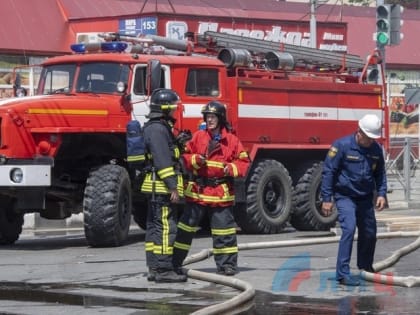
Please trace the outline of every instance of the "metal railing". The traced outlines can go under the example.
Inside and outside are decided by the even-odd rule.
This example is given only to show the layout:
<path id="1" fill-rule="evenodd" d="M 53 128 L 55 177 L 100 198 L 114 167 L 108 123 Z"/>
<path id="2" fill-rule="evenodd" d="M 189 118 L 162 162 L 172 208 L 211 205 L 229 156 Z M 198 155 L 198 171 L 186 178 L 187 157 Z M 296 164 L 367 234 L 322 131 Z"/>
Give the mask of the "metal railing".
<path id="1" fill-rule="evenodd" d="M 419 138 L 407 138 L 395 139 L 392 140 L 390 146 L 390 153 L 387 158 L 386 162 L 388 182 L 389 189 L 394 190 L 403 190 L 404 194 L 404 200 L 408 202 L 413 199 L 414 194 L 419 194 L 420 188 L 420 181 L 416 175 L 416 173 L 420 176 L 419 167 L 420 169 L 419 152 Z M 420 195 L 416 196 L 416 200 L 419 199 Z"/>

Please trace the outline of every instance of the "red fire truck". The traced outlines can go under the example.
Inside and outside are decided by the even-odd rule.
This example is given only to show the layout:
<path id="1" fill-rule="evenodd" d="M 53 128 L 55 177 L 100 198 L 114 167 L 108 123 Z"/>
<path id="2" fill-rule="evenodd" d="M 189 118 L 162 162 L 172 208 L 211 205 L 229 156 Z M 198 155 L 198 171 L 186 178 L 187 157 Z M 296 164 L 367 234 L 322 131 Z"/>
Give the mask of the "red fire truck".
<path id="1" fill-rule="evenodd" d="M 365 63 L 360 57 L 211 32 L 200 35 L 190 34 L 189 40 L 177 41 L 156 36 L 132 37 L 115 34 L 102 34 L 103 42 L 72 45 L 73 54 L 50 58 L 43 63 L 36 95 L 0 101 L 0 244 L 11 244 L 17 240 L 22 230 L 24 214 L 34 212 L 47 219 L 61 219 L 83 212 L 85 235 L 90 246 L 120 246 L 126 241 L 132 216 L 142 228 L 145 224 L 145 200 L 127 169 L 126 152 L 126 125 L 132 118 L 144 122 L 149 111 L 148 102 L 152 90 L 160 87 L 173 88 L 180 95 L 183 110 L 179 110 L 175 133 L 185 129 L 196 130 L 202 119 L 200 112 L 203 105 L 214 99 L 226 104 L 229 122 L 251 155 L 252 163 L 246 177 L 238 180 L 235 211 L 238 225 L 245 233 L 280 233 L 289 221 L 298 230 L 326 230 L 335 225 L 336 212 L 329 217 L 321 216 L 319 191 L 322 161 L 332 141 L 355 130 L 357 120 L 367 113 L 375 113 L 388 121 L 384 100 L 383 73 L 380 67 L 380 57 L 375 50 Z"/>

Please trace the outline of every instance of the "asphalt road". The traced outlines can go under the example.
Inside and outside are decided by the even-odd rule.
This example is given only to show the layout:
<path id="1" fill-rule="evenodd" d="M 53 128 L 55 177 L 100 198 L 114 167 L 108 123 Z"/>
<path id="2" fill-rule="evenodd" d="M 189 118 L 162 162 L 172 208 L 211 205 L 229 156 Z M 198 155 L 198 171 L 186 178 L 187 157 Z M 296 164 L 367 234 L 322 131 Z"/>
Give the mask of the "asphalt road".
<path id="1" fill-rule="evenodd" d="M 132 229 L 128 245 L 116 248 L 91 248 L 86 246 L 83 230 L 39 231 L 35 234 L 26 231 L 15 245 L 0 248 L 0 314 L 40 314 L 190 314 L 211 305 L 226 301 L 240 293 L 237 289 L 190 278 L 186 284 L 158 284 L 146 281 L 146 273 L 144 249 L 144 232 L 139 229 Z M 420 287 L 408 287 L 392 286 L 394 276 L 419 276 L 418 250 L 408 254 L 399 260 L 397 264 L 382 271 L 388 278 L 387 284 L 379 284 L 366 281 L 358 288 L 339 286 L 334 280 L 335 260 L 338 245 L 334 240 L 317 245 L 300 245 L 296 242 L 334 239 L 334 232 L 297 232 L 290 228 L 278 235 L 237 235 L 240 246 L 239 263 L 240 273 L 234 277 L 250 284 L 257 291 L 254 300 L 243 310 L 235 309 L 242 314 L 420 314 Z M 419 231 L 420 219 L 415 210 L 402 210 L 382 213 L 378 218 L 381 233 L 398 230 Z M 382 238 L 378 240 L 375 262 L 383 261 L 398 249 L 415 241 L 417 237 Z M 211 256 L 204 260 L 190 264 L 187 268 L 211 274 L 215 273 L 215 264 Z M 199 234 L 194 240 L 191 255 L 211 247 L 211 237 Z M 283 242 L 294 242 L 290 247 Z M 394 225 L 400 221 L 399 229 Z"/>

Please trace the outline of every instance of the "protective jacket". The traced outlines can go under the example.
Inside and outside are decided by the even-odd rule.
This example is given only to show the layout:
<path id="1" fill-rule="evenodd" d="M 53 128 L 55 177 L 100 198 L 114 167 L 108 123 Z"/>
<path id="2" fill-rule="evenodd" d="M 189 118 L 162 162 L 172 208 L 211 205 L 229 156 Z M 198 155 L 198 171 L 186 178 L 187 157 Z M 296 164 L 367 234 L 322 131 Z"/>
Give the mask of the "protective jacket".
<path id="1" fill-rule="evenodd" d="M 331 147 L 324 162 L 323 177 L 321 188 L 322 200 L 330 203 L 335 194 L 352 198 L 360 199 L 372 194 L 375 190 L 379 196 L 386 197 L 387 187 L 386 173 L 383 152 L 382 148 L 377 142 L 373 142 L 369 148 L 365 148 L 358 145 L 356 141 L 356 135 L 352 134 L 335 141 Z"/>
<path id="2" fill-rule="evenodd" d="M 156 120 L 151 120 L 145 124 L 143 130 L 146 149 L 146 173 L 145 178 L 141 187 L 141 192 L 148 194 L 170 194 L 170 190 L 177 188 L 179 195 L 183 197 L 183 181 L 179 163 L 180 155 L 180 151 L 176 143 L 169 124 L 165 119 L 158 119 Z"/>
<path id="3" fill-rule="evenodd" d="M 213 139 L 211 133 L 206 130 L 199 130 L 195 132 L 191 140 L 187 143 L 185 152 L 183 155 L 184 167 L 191 175 L 184 192 L 186 201 L 192 202 L 213 207 L 224 207 L 233 205 L 235 199 L 233 185 L 233 178 L 238 177 L 245 176 L 250 163 L 249 157 L 238 138 L 223 127 L 218 139 Z M 200 155 L 205 156 L 205 163 L 200 159 Z M 227 166 L 227 172 L 224 171 Z"/>

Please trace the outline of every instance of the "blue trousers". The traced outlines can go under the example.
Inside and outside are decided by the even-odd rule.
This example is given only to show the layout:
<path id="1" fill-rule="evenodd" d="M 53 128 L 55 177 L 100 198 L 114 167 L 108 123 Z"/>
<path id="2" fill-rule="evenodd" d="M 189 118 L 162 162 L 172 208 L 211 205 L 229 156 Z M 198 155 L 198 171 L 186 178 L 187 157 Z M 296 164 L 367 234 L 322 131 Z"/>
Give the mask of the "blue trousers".
<path id="1" fill-rule="evenodd" d="M 338 219 L 341 227 L 342 233 L 339 245 L 336 267 L 336 279 L 339 280 L 350 276 L 350 264 L 354 235 L 357 227 L 358 231 L 357 250 L 357 268 L 367 270 L 372 269 L 374 255 L 376 243 L 376 236 L 377 228 L 372 195 L 362 199 L 355 199 L 342 196 L 336 197 L 335 201 L 338 212 Z"/>

